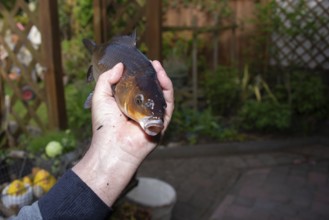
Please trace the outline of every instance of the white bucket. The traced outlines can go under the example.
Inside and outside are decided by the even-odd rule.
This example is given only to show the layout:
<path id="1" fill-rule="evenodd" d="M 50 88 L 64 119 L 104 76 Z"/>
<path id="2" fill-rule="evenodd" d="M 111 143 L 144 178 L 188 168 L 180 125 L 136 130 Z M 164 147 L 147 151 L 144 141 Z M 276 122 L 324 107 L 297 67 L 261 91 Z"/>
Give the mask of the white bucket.
<path id="1" fill-rule="evenodd" d="M 150 210 L 151 218 L 153 220 L 170 220 L 171 218 L 172 210 L 176 201 L 176 192 L 174 188 L 166 182 L 156 179 L 152 178 L 140 177 L 138 185 L 132 190 L 127 194 L 127 199 L 136 204 L 149 209 Z"/>

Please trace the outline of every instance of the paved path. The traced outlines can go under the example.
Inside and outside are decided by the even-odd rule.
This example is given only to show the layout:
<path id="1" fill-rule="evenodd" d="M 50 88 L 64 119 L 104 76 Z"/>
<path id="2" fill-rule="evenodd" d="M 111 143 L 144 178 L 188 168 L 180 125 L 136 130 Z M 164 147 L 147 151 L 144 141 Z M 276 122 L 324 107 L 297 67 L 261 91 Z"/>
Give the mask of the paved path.
<path id="1" fill-rule="evenodd" d="M 324 144 L 312 144 L 307 146 L 279 149 L 279 151 L 273 151 L 258 153 L 254 151 L 249 154 L 230 153 L 229 155 L 221 154 L 205 154 L 201 156 L 190 154 L 186 157 L 182 155 L 178 157 L 168 155 L 164 157 L 155 157 L 144 162 L 139 171 L 139 176 L 145 176 L 159 178 L 171 184 L 177 190 L 177 201 L 173 211 L 172 220 L 217 220 L 268 219 L 329 219 L 329 147 Z"/>

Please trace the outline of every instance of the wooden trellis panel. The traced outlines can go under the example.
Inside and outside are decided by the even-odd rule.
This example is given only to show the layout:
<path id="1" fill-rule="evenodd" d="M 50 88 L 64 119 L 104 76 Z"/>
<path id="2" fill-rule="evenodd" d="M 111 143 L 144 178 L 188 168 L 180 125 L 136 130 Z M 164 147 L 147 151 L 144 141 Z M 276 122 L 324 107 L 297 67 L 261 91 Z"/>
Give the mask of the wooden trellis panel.
<path id="1" fill-rule="evenodd" d="M 305 68 L 329 69 L 329 1 L 310 0 L 306 1 L 290 1 L 276 0 L 277 6 L 275 13 L 275 16 L 279 16 L 284 27 L 282 32 L 272 34 L 272 51 L 274 52 L 270 61 L 272 65 L 281 66 L 297 66 Z M 300 16 L 295 16 L 298 12 Z"/>
<path id="2" fill-rule="evenodd" d="M 17 0 L 12 8 L 7 8 L 4 4 L 0 2 L 0 18 L 2 25 L 0 28 L 0 45 L 1 49 L 0 78 L 1 89 L 0 94 L 1 120 L 1 128 L 2 139 L 6 136 L 10 136 L 11 140 L 16 138 L 20 133 L 30 134 L 33 132 L 42 132 L 49 128 L 64 128 L 66 125 L 65 104 L 62 81 L 61 62 L 60 56 L 56 56 L 60 51 L 59 41 L 49 36 L 52 34 L 60 34 L 54 32 L 58 26 L 56 14 L 54 15 L 53 9 L 57 14 L 56 1 L 43 0 L 40 5 L 36 3 L 36 8 L 32 12 L 25 0 Z M 18 18 L 24 19 L 24 24 L 20 23 Z M 42 20 L 38 12 L 42 12 Z M 43 40 L 35 40 L 40 36 Z M 57 70 L 52 67 L 57 65 Z M 54 48 L 59 51 L 53 52 Z M 37 36 L 32 37 L 32 33 Z M 61 106 L 56 105 L 61 102 Z"/>

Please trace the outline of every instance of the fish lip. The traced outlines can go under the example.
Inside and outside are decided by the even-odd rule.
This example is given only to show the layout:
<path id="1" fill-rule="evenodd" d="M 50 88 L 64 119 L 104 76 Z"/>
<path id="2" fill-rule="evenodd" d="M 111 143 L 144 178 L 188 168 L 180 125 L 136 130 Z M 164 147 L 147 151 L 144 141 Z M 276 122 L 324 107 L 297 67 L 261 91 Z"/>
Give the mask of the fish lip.
<path id="1" fill-rule="evenodd" d="M 147 118 L 143 120 L 140 123 L 142 127 L 147 134 L 151 136 L 155 136 L 161 132 L 163 130 L 164 126 L 163 121 L 161 119 Z"/>

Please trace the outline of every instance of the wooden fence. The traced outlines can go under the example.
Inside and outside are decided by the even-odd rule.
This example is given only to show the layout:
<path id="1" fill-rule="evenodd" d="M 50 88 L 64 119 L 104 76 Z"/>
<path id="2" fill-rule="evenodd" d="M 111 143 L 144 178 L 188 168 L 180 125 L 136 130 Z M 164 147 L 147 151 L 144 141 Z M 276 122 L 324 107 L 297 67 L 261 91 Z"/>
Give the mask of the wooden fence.
<path id="1" fill-rule="evenodd" d="M 329 1 L 325 1 L 307 0 L 303 1 L 265 0 L 258 1 L 252 0 L 234 0 L 227 2 L 231 12 L 230 17 L 218 22 L 215 16 L 211 16 L 198 8 L 184 5 L 173 8 L 166 11 L 163 25 L 162 32 L 189 32 L 192 34 L 186 36 L 193 41 L 191 50 L 191 54 L 186 54 L 188 58 L 192 60 L 191 70 L 189 76 L 192 86 L 189 87 L 190 93 L 182 92 L 190 96 L 182 98 L 185 99 L 193 100 L 192 105 L 195 109 L 198 104 L 197 100 L 200 95 L 198 89 L 198 83 L 202 77 L 202 73 L 198 73 L 197 65 L 199 55 L 207 57 L 208 66 L 216 68 L 217 64 L 234 66 L 243 71 L 245 64 L 256 64 L 260 71 L 265 71 L 264 67 L 274 66 L 282 68 L 293 67 L 311 69 L 319 69 L 326 72 L 329 68 Z M 196 44 L 198 38 L 203 38 L 211 52 L 206 54 Z M 195 25 L 195 20 L 199 21 Z M 279 27 L 274 26 L 279 23 Z"/>
<path id="2" fill-rule="evenodd" d="M 226 17 L 217 12 L 210 13 L 199 7 L 192 5 L 179 5 L 172 8 L 169 7 L 164 14 L 162 32 L 182 33 L 184 37 L 192 42 L 189 50 L 189 54 L 178 55 L 191 60 L 186 62 L 191 64 L 188 76 L 190 82 L 189 86 L 182 89 L 182 92 L 180 86 L 176 88 L 176 94 L 183 100 L 190 100 L 187 105 L 197 109 L 199 101 L 203 99 L 202 90 L 199 89 L 200 81 L 203 77 L 204 73 L 198 69 L 198 63 L 204 58 L 209 70 L 215 70 L 220 65 L 233 66 L 242 69 L 245 62 L 245 56 L 250 40 L 250 36 L 255 30 L 255 26 L 249 22 L 242 22 L 252 18 L 255 10 L 255 0 L 235 0 L 229 2 L 224 6 L 229 8 L 230 12 Z M 198 42 L 205 42 L 201 46 Z"/>
<path id="3" fill-rule="evenodd" d="M 266 18 L 270 23 L 272 19 L 280 18 L 280 29 L 273 27 L 273 32 L 268 33 L 267 41 L 262 42 L 262 47 L 267 51 L 261 51 L 258 50 L 253 53 L 268 53 L 262 57 L 269 63 L 267 64 L 284 66 L 291 65 L 298 65 L 307 68 L 314 68 L 329 69 L 329 24 L 329 1 L 305 0 L 307 1 L 295 1 L 275 0 L 275 5 Z M 211 33 L 212 38 L 217 38 L 218 42 L 218 63 L 226 65 L 230 65 L 234 64 L 240 67 L 249 60 L 246 56 L 251 49 L 251 43 L 255 37 L 259 39 L 264 32 L 262 28 L 270 28 L 263 25 L 268 24 L 264 21 L 255 21 L 257 13 L 256 5 L 261 3 L 263 7 L 273 0 L 231 0 L 228 5 L 232 12 L 229 25 L 218 23 L 217 25 L 214 18 L 209 16 L 200 10 L 190 6 L 177 7 L 166 11 L 163 24 L 163 31 L 179 31 L 188 30 L 192 31 L 192 16 L 198 16 L 198 27 L 205 31 L 201 33 Z M 208 42 L 213 42 L 215 39 L 208 39 Z M 272 27 L 277 24 L 272 23 Z M 217 31 L 217 36 L 213 35 Z M 257 26 L 260 24 L 264 26 Z"/>
<path id="4" fill-rule="evenodd" d="M 0 81 L 0 90 L 1 125 L 0 134 L 1 138 L 0 146 L 15 146 L 16 137 L 23 132 L 28 135 L 34 132 L 40 133 L 48 129 L 62 129 L 66 127 L 66 114 L 62 78 L 62 70 L 57 7 L 56 1 L 48 0 L 44 0 L 37 2 L 34 9 L 29 7 L 26 1 L 22 0 L 18 0 L 9 7 L 0 2 L 0 19 L 2 23 L 0 30 L 0 48 L 1 52 Z M 21 17 L 23 21 L 17 19 Z"/>
<path id="5" fill-rule="evenodd" d="M 108 0 L 94 0 L 94 36 L 97 43 L 105 42 L 115 35 L 130 33 L 133 29 L 137 27 L 137 31 L 143 35 L 138 38 L 145 43 L 148 49 L 147 54 L 152 59 L 162 59 L 162 53 L 161 49 L 162 43 L 162 36 L 164 32 L 195 31 L 200 35 L 209 33 L 217 37 L 218 45 L 218 60 L 214 61 L 224 64 L 229 64 L 236 63 L 243 59 L 242 55 L 246 44 L 248 44 L 247 37 L 249 33 L 254 31 L 254 26 L 246 22 L 242 28 L 237 28 L 237 24 L 247 18 L 249 19 L 253 15 L 255 6 L 255 0 L 231 0 L 228 5 L 232 8 L 234 16 L 223 24 L 220 22 L 216 23 L 213 18 L 199 9 L 192 7 L 182 5 L 175 9 L 166 8 L 167 11 L 163 11 L 163 4 L 161 0 L 127 1 Z M 198 23 L 194 28 L 192 21 L 192 16 L 197 17 Z M 113 25 L 120 23 L 120 27 Z"/>
<path id="6" fill-rule="evenodd" d="M 62 69 L 60 43 L 58 25 L 57 1 L 47 0 L 37 1 L 37 8 L 32 12 L 25 0 L 17 0 L 10 9 L 0 2 L 0 19 L 3 23 L 0 27 L 0 66 L 0 99 L 1 119 L 0 140 L 12 133 L 9 129 L 29 133 L 30 127 L 40 131 L 50 128 L 66 128 L 66 121 L 65 104 L 62 80 Z M 244 64 L 248 62 L 250 57 L 246 56 L 253 36 L 263 33 L 251 20 L 255 17 L 256 4 L 261 3 L 267 4 L 270 0 L 232 0 L 227 2 L 232 12 L 231 16 L 223 22 L 218 22 L 215 16 L 210 16 L 201 9 L 187 6 L 163 10 L 163 2 L 159 0 L 135 0 L 131 1 L 101 0 L 93 0 L 94 14 L 94 34 L 96 42 L 105 42 L 114 35 L 128 33 L 137 27 L 139 39 L 145 43 L 148 50 L 147 55 L 152 59 L 162 60 L 162 40 L 164 32 L 170 32 L 187 31 L 192 42 L 190 52 L 185 58 L 192 60 L 191 72 L 194 106 L 197 105 L 199 75 L 197 65 L 199 55 L 205 51 L 199 50 L 198 39 L 204 38 L 212 51 L 210 54 L 202 54 L 208 57 L 214 69 L 219 64 L 235 66 L 242 69 Z M 262 60 L 272 65 L 302 64 L 304 67 L 329 69 L 329 52 L 328 39 L 329 33 L 328 22 L 320 21 L 321 27 L 318 34 L 312 40 L 303 38 L 299 36 L 284 36 L 277 33 L 270 33 L 269 40 L 260 51 L 254 51 L 253 54 L 264 53 Z M 327 1 L 308 0 L 305 13 L 317 23 L 319 16 L 328 20 L 329 5 Z M 276 0 L 279 7 L 277 13 L 285 13 L 294 9 L 293 1 Z M 38 46 L 31 42 L 31 34 L 32 30 L 40 32 L 42 37 L 41 44 Z M 22 26 L 16 18 L 23 14 L 27 15 L 28 20 Z M 15 121 L 15 126 L 9 126 L 8 121 Z M 276 57 L 268 52 L 276 50 Z M 28 61 L 24 57 L 27 53 L 30 58 Z M 113 24 L 117 22 L 121 23 L 120 27 Z"/>

